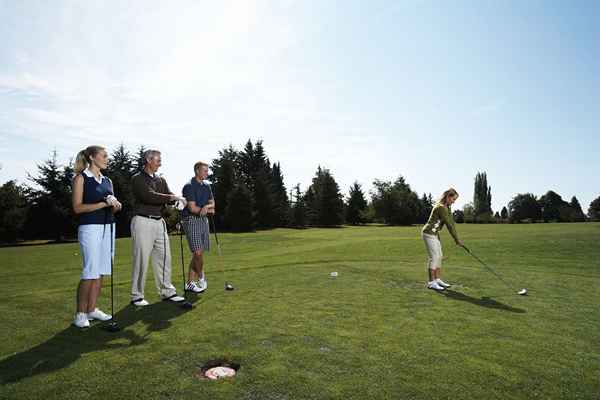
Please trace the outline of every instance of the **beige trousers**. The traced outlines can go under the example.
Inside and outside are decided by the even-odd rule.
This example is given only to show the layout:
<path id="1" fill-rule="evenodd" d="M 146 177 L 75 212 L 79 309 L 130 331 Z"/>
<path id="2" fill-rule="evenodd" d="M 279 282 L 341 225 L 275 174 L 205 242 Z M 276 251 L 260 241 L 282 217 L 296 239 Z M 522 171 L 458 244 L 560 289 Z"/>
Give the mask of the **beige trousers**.
<path id="1" fill-rule="evenodd" d="M 159 294 L 161 298 L 166 298 L 176 294 L 176 290 L 171 281 L 171 255 L 169 238 L 164 219 L 156 220 L 140 216 L 133 216 L 131 223 L 131 230 L 133 249 L 133 259 L 131 299 L 134 300 L 144 298 L 144 290 L 149 259 L 152 258 L 153 271 L 155 283 Z"/>

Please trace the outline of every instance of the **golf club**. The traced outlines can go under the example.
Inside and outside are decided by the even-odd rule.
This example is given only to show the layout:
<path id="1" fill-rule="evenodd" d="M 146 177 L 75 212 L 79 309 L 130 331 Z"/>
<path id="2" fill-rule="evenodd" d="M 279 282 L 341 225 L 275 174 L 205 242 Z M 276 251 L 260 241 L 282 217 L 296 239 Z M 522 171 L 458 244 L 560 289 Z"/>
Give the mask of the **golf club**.
<path id="1" fill-rule="evenodd" d="M 121 330 L 117 323 L 114 319 L 114 286 L 113 282 L 114 268 L 114 258 L 113 253 L 114 249 L 113 226 L 113 222 L 110 225 L 110 242 L 111 244 L 110 249 L 111 271 L 110 279 L 111 291 L 111 318 L 103 327 L 106 331 L 111 332 L 117 332 Z"/>
<path id="2" fill-rule="evenodd" d="M 527 295 L 527 289 L 525 288 L 521 289 L 517 291 L 496 271 L 491 267 L 488 265 L 477 256 L 468 248 L 464 245 L 462 245 L 462 246 L 468 254 L 469 254 L 480 263 L 489 271 L 493 274 L 511 290 L 517 292 L 518 295 L 523 295 L 521 296 Z"/>
<path id="3" fill-rule="evenodd" d="M 224 269 L 221 260 L 221 249 L 218 237 L 216 226 L 213 215 L 209 214 L 210 223 L 212 224 L 213 234 L 214 234 L 215 240 L 217 247 L 217 252 L 219 260 L 220 272 L 225 275 Z M 225 283 L 224 287 L 226 291 L 230 291 L 234 290 L 234 286 L 225 279 Z M 214 195 L 210 184 L 208 184 L 211 196 L 214 200 Z"/>
<path id="4" fill-rule="evenodd" d="M 182 215 L 184 207 L 182 203 L 178 201 L 179 218 L 179 224 L 178 222 L 180 241 L 181 258 L 182 270 L 183 294 L 185 300 L 181 303 L 180 307 L 183 309 L 193 309 L 193 304 L 187 300 L 186 282 L 185 273 L 185 265 L 183 243 L 183 234 Z M 181 208 L 179 208 L 180 204 Z"/>

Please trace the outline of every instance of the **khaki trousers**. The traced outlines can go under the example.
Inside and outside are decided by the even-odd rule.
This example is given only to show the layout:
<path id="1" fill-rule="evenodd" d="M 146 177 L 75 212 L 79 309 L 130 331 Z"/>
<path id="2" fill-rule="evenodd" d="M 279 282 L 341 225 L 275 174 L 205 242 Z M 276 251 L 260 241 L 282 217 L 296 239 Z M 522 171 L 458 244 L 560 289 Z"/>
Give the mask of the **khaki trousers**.
<path id="1" fill-rule="evenodd" d="M 165 223 L 163 219 L 157 220 L 139 216 L 133 216 L 131 223 L 131 229 L 133 249 L 133 259 L 131 299 L 134 300 L 144 298 L 144 290 L 149 259 L 152 258 L 153 271 L 156 287 L 161 298 L 166 298 L 176 294 L 176 290 L 171 281 L 171 255 L 169 238 Z"/>

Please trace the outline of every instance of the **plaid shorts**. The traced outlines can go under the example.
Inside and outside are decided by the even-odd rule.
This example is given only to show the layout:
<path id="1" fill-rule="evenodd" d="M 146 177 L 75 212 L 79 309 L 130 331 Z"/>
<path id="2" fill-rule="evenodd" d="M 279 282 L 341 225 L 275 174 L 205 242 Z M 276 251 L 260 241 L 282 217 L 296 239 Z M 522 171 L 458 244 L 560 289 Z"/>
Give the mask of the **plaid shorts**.
<path id="1" fill-rule="evenodd" d="M 208 218 L 205 216 L 190 215 L 182 220 L 182 226 L 187 238 L 190 250 L 194 252 L 199 250 L 210 251 L 210 241 L 209 236 L 210 232 Z"/>

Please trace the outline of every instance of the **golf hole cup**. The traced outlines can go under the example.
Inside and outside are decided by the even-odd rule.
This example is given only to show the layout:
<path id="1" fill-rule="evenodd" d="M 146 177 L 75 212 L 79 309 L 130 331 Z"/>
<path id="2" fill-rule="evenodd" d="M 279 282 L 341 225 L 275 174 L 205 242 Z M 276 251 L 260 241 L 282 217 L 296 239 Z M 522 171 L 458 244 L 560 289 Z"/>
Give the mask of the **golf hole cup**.
<path id="1" fill-rule="evenodd" d="M 338 272 L 336 271 L 330 273 L 330 277 L 333 277 L 334 278 L 338 276 Z"/>

